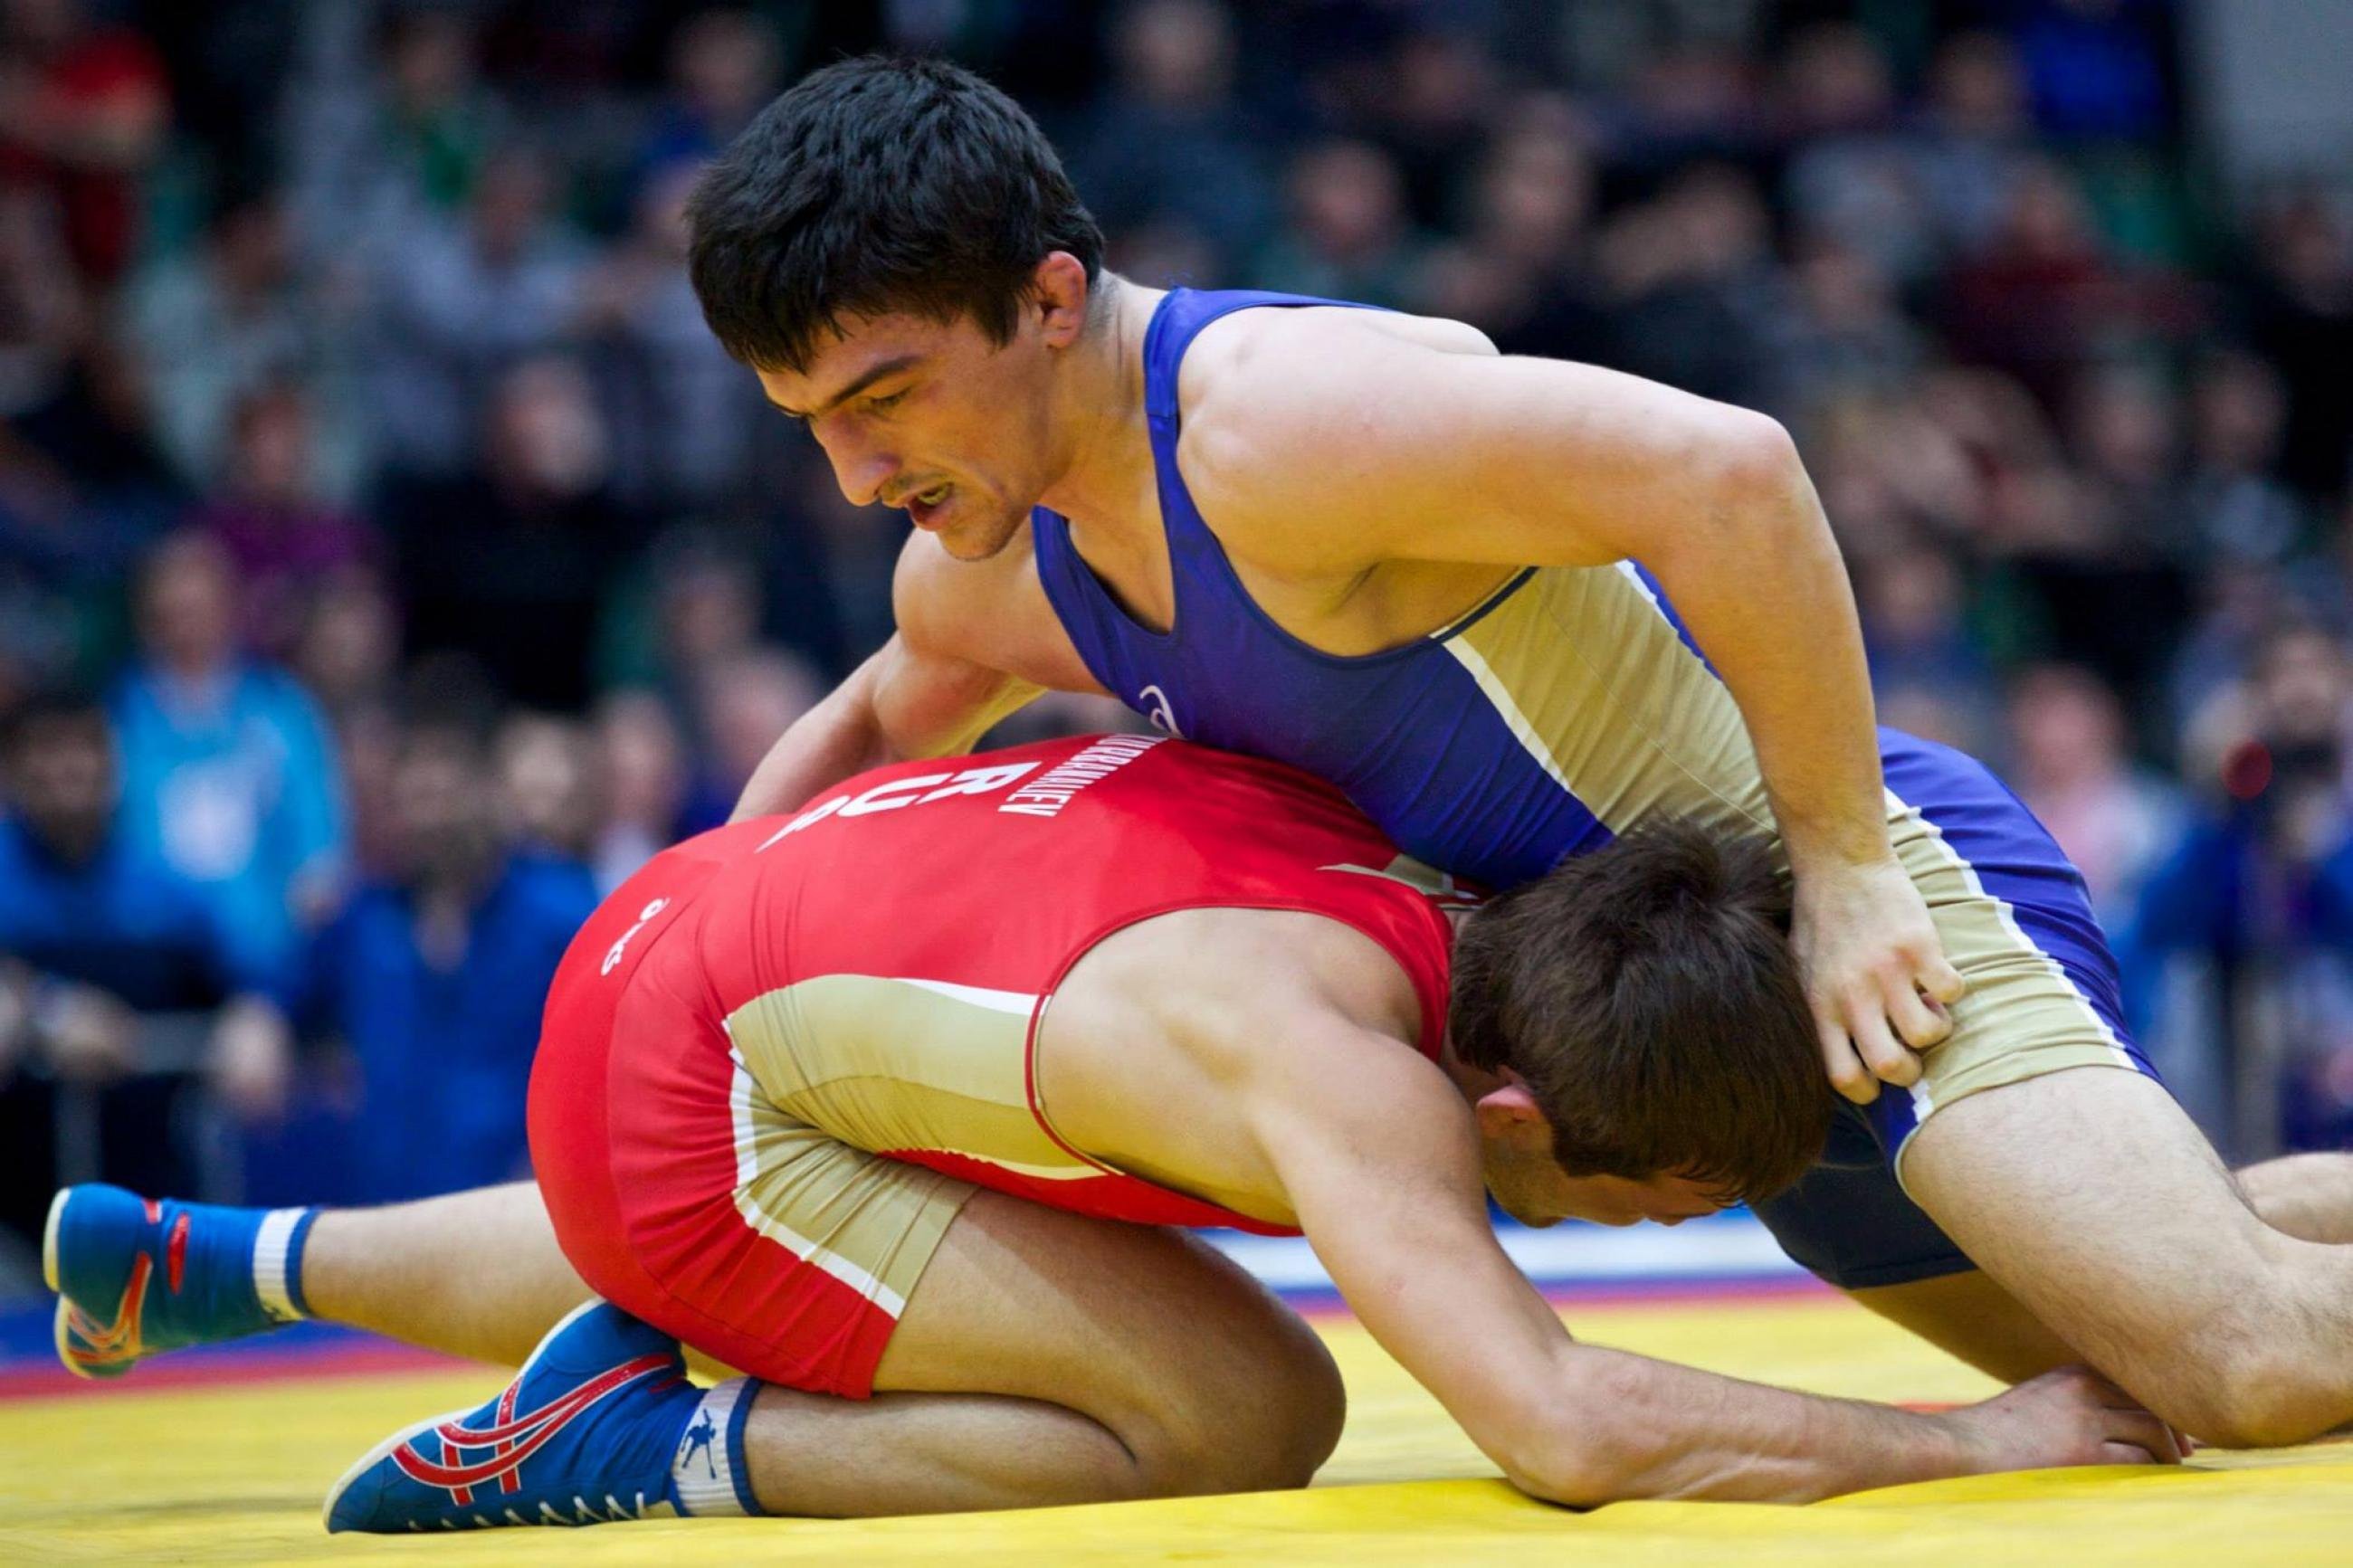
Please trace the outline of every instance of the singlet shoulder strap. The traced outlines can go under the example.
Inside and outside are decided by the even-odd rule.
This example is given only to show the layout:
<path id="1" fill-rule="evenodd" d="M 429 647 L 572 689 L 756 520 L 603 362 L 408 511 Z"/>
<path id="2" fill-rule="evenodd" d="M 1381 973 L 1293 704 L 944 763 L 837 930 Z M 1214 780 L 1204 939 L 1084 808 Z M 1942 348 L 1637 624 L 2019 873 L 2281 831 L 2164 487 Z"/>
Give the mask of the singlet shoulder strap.
<path id="1" fill-rule="evenodd" d="M 1242 309 L 1317 306 L 1382 310 L 1385 307 L 1319 297 L 1263 290 L 1198 290 L 1179 287 L 1171 290 L 1148 326 L 1144 353 L 1147 414 L 1156 431 L 1164 425 L 1173 430 L 1178 419 L 1177 376 L 1184 355 L 1198 334 L 1214 321 Z"/>
<path id="2" fill-rule="evenodd" d="M 1184 356 L 1200 331 L 1221 318 L 1247 309 L 1322 306 L 1366 310 L 1383 309 L 1345 300 L 1263 290 L 1201 290 L 1173 289 L 1155 311 L 1144 344 L 1147 422 L 1156 463 L 1164 532 L 1170 552 L 1177 622 L 1183 625 L 1188 602 L 1198 605 L 1203 597 L 1230 597 L 1239 589 L 1227 585 L 1231 571 L 1222 547 L 1200 514 L 1181 476 L 1176 451 L 1180 430 L 1178 377 Z"/>

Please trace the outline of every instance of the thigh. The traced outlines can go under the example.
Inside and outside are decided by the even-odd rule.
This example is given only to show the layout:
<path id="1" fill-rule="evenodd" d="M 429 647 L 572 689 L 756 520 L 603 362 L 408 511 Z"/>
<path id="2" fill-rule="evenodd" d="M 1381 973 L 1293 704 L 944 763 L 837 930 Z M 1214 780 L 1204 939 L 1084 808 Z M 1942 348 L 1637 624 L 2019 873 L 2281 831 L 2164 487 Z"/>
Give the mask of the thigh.
<path id="1" fill-rule="evenodd" d="M 786 1387 L 861 1399 L 910 1293 L 973 1187 L 944 1174 L 857 1150 L 775 1107 L 732 1049 L 723 1026 L 672 984 L 649 983 L 643 973 L 619 1001 L 606 1030 L 548 1031 L 535 1068 L 530 1110 L 533 1154 L 549 1216 L 565 1255 L 595 1293 L 672 1335 L 705 1358 Z"/>
<path id="2" fill-rule="evenodd" d="M 618 1117 L 607 1156 L 608 1205 L 581 1204 L 582 1171 L 543 1167 L 540 1176 L 564 1250 L 597 1294 L 676 1337 L 706 1357 L 771 1383 L 816 1393 L 862 1399 L 872 1391 L 875 1369 L 913 1293 L 974 1187 L 950 1176 L 856 1149 L 773 1108 L 738 1066 L 733 1092 L 724 1098 L 686 1097 L 651 1124 L 633 1127 Z"/>
<path id="3" fill-rule="evenodd" d="M 1317 1335 L 1254 1279 L 1200 1238 L 1180 1231 L 1077 1215 L 993 1192 L 981 1192 L 959 1214 L 909 1302 L 875 1374 L 877 1390 L 1012 1394 L 1078 1409 L 1132 1441 L 1138 1433 L 1186 1453 L 1209 1457 L 1229 1446 L 1260 1452 L 1270 1440 L 1314 1447 L 1311 1469 L 1336 1437 L 1344 1403 L 1336 1370 Z"/>
<path id="4" fill-rule="evenodd" d="M 2274 1277 L 2280 1247 L 2297 1246 L 2259 1221 L 2212 1151 L 2161 1086 L 2137 1073 L 2086 1068 L 2051 1074 L 1985 1092 L 1938 1111 L 1910 1141 L 1905 1165 L 1908 1189 L 1980 1267 L 2050 1330 L 2120 1381 L 2182 1354 L 2202 1328 L 2231 1318 L 2234 1303 Z"/>
<path id="5" fill-rule="evenodd" d="M 2242 1192 L 2264 1223 L 2291 1236 L 2310 1241 L 2333 1244 L 2353 1244 L 2353 1152 L 2309 1152 L 2285 1156 L 2236 1171 L 2235 1177 Z"/>
<path id="6" fill-rule="evenodd" d="M 1305 1418 L 1271 1423 L 1285 1432 L 1337 1423 L 1339 1384 L 1320 1340 L 1257 1283 L 1207 1244 L 1183 1233 L 1071 1215 L 849 1146 L 770 1105 L 739 1064 L 725 1096 L 705 1085 L 617 1107 L 609 1148 L 584 1168 L 567 1155 L 541 1170 L 558 1239 L 596 1293 L 679 1338 L 703 1358 L 786 1387 L 860 1400 L 876 1392 L 1006 1394 L 1045 1400 L 1194 1454 L 1214 1450 L 1217 1427 L 1262 1434 L 1253 1415 L 1297 1409 Z M 608 1202 L 580 1203 L 600 1176 Z"/>
<path id="7" fill-rule="evenodd" d="M 2078 1068 L 2118 1068 L 2156 1081 L 2158 1073 L 2124 1026 L 2114 963 L 2077 884 L 2054 874 L 2031 877 L 1955 862 L 1932 874 L 1917 872 L 1947 955 L 1967 981 L 1968 991 L 1951 1008 L 1952 1031 L 1945 1042 L 1925 1053 L 1920 1080 L 1909 1089 L 1885 1087 L 1867 1110 L 1875 1133 L 1908 1182 L 1906 1147 L 1922 1124 L 1973 1095 Z"/>
<path id="8" fill-rule="evenodd" d="M 1965 994 L 1950 1006 L 1951 1033 L 1923 1057 L 1921 1080 L 1908 1089 L 1884 1088 L 1868 1109 L 1874 1131 L 1904 1175 L 1906 1145 L 1918 1126 L 1975 1094 L 2081 1067 L 2118 1068 L 2156 1079 L 2158 1075 L 2124 1025 L 2119 973 L 2080 876 L 2032 815 L 1979 763 L 1957 752 L 1915 742 L 1890 746 L 1886 759 L 1889 789 L 1916 805 L 1895 827 L 1899 856 L 1927 904 L 1947 958 L 1968 982 Z"/>

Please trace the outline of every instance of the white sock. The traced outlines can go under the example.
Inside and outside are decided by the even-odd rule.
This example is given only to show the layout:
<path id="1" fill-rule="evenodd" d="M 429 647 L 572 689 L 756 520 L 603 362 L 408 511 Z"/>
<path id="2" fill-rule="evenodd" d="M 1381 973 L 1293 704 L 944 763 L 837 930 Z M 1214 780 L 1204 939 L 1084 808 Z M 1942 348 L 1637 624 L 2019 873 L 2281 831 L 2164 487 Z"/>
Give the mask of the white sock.
<path id="1" fill-rule="evenodd" d="M 300 1274 L 301 1251 L 315 1209 L 297 1207 L 272 1210 L 263 1215 L 254 1241 L 253 1278 L 256 1292 L 265 1310 L 280 1322 L 299 1321 L 310 1317 L 301 1291 Z"/>
<path id="2" fill-rule="evenodd" d="M 726 1380 L 705 1392 L 687 1424 L 673 1458 L 670 1475 L 681 1511 L 691 1517 L 742 1517 L 760 1513 L 744 1464 L 742 1428 L 759 1384 L 755 1380 L 738 1377 Z"/>

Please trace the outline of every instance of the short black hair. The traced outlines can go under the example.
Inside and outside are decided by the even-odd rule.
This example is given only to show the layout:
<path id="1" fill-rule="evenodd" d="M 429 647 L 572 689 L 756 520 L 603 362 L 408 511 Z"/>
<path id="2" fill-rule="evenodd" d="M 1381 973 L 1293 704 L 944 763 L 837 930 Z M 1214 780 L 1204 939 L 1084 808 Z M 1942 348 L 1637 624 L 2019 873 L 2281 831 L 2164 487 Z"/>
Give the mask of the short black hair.
<path id="1" fill-rule="evenodd" d="M 998 344 L 1009 340 L 1039 262 L 1058 250 L 1077 258 L 1091 282 L 1099 276 L 1104 240 L 1039 128 L 1012 100 L 970 70 L 941 59 L 871 55 L 842 61 L 808 75 L 769 104 L 702 174 L 689 203 L 690 273 L 708 325 L 730 355 L 756 370 L 805 372 L 822 340 L 848 316 L 905 312 L 944 322 L 969 317 Z"/>
<path id="2" fill-rule="evenodd" d="M 1789 900 L 1767 847 L 1757 840 L 1721 836 L 1684 821 L 1651 824 L 1493 900 L 1465 920 L 1454 950 L 1450 1028 L 1461 1060 L 1491 1072 L 1509 1068 L 1525 1080 L 1553 1130 L 1555 1159 L 1571 1175 L 1691 1176 L 1725 1195 L 1756 1203 L 1788 1189 L 1820 1154 L 1834 1106 L 1788 932 Z"/>

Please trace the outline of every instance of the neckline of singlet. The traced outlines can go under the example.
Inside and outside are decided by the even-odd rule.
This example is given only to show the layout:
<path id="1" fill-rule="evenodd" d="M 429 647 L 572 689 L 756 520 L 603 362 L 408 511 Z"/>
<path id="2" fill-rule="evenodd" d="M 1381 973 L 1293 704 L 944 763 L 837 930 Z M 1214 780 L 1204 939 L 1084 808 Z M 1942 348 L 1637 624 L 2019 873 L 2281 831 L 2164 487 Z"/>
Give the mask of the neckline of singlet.
<path id="1" fill-rule="evenodd" d="M 1163 540 L 1170 562 L 1171 622 L 1166 631 L 1155 629 L 1135 617 L 1085 559 L 1071 538 L 1069 519 L 1040 507 L 1059 525 L 1069 558 L 1113 616 L 1132 634 L 1164 647 L 1176 644 L 1187 619 L 1183 608 L 1179 550 L 1170 518 L 1172 496 L 1180 497 L 1192 514 L 1188 528 L 1201 538 L 1186 557 L 1207 554 L 1210 569 L 1221 574 L 1232 596 L 1264 630 L 1298 656 L 1339 668 L 1361 668 L 1416 654 L 1462 633 L 1520 589 L 1539 569 L 1529 566 L 1513 574 L 1450 622 L 1394 647 L 1355 655 L 1336 654 L 1312 645 L 1277 622 L 1249 591 L 1219 541 L 1202 517 L 1176 464 L 1176 442 L 1182 429 L 1176 384 L 1184 355 L 1199 331 L 1226 316 L 1253 308 L 1304 308 L 1378 309 L 1345 301 L 1238 290 L 1248 298 L 1224 300 L 1188 325 L 1172 351 L 1165 337 L 1177 300 L 1199 292 L 1181 287 L 1170 289 L 1155 308 L 1144 341 L 1147 421 Z M 1158 363 L 1165 353 L 1168 361 L 1163 372 Z"/>

